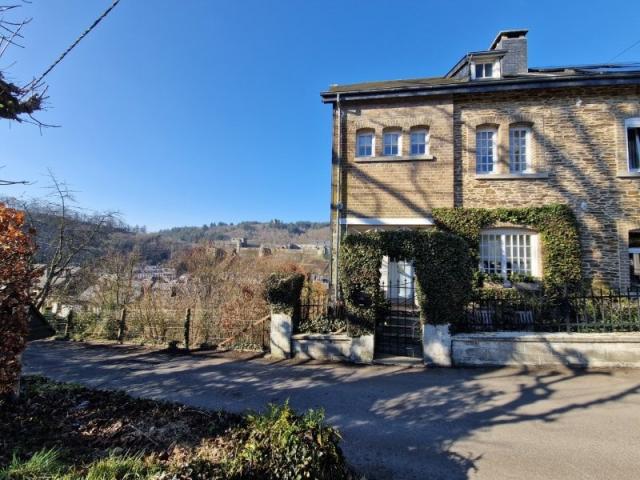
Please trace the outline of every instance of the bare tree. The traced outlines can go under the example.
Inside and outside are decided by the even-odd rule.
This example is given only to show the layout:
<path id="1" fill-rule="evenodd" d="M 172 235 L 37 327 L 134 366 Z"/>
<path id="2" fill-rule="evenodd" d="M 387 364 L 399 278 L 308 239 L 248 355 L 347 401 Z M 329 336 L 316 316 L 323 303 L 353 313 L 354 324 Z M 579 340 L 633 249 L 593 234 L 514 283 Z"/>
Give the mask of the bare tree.
<path id="1" fill-rule="evenodd" d="M 56 226 L 56 231 L 47 250 L 47 260 L 40 288 L 34 299 L 34 305 L 39 309 L 43 306 L 57 282 L 69 273 L 69 269 L 79 258 L 83 254 L 93 249 L 102 235 L 108 227 L 112 226 L 116 218 L 116 212 L 100 212 L 79 217 L 75 208 L 74 210 L 75 199 L 72 192 L 65 183 L 59 181 L 53 174 L 49 172 L 53 200 L 46 205 L 48 213 L 55 218 Z M 29 214 L 29 207 L 25 206 L 33 225 L 33 216 Z"/>

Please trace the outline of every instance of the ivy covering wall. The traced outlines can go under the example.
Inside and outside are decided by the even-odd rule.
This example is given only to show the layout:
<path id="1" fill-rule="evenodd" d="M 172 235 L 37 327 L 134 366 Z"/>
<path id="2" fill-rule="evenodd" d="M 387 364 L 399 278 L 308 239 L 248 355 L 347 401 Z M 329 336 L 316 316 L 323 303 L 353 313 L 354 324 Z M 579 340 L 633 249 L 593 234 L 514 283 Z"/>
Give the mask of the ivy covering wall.
<path id="1" fill-rule="evenodd" d="M 452 323 L 461 316 L 471 294 L 473 265 L 468 244 L 458 236 L 443 231 L 386 231 L 347 235 L 341 244 L 339 279 L 350 322 L 351 335 L 370 333 L 374 330 L 376 319 L 383 318 L 388 305 L 380 285 L 380 270 L 383 255 L 398 260 L 413 260 L 415 269 L 417 285 L 416 292 L 423 322 L 438 324 Z"/>
<path id="2" fill-rule="evenodd" d="M 474 290 L 473 279 L 478 270 L 480 234 L 483 229 L 506 225 L 530 228 L 540 234 L 543 276 L 541 281 L 548 295 L 569 293 L 580 289 L 583 285 L 580 241 L 577 221 L 572 210 L 567 205 L 554 204 L 539 207 L 486 209 L 446 208 L 434 209 L 433 216 L 438 229 L 434 231 L 383 231 L 347 235 L 341 243 L 339 279 L 351 326 L 351 335 L 373 332 L 377 318 L 383 318 L 389 306 L 380 285 L 380 271 L 382 259 L 385 255 L 397 260 L 413 260 L 417 283 L 416 292 L 423 322 L 436 324 L 455 323 L 460 320 Z"/>
<path id="3" fill-rule="evenodd" d="M 551 204 L 539 207 L 486 209 L 466 208 L 437 208 L 432 211 L 436 225 L 440 230 L 453 233 L 465 239 L 471 250 L 471 256 L 477 266 L 479 255 L 480 230 L 493 226 L 508 224 L 515 226 L 527 227 L 539 233 L 541 242 L 542 266 L 542 283 L 547 293 L 551 295 L 579 290 L 583 286 L 581 250 L 577 220 L 572 210 L 567 205 Z"/>

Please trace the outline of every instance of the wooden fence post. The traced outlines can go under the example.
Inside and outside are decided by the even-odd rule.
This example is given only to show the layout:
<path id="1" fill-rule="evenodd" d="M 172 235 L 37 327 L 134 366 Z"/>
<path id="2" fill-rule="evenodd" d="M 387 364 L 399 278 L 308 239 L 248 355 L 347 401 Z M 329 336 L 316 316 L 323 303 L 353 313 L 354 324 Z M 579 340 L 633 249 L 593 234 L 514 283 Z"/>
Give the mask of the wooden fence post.
<path id="1" fill-rule="evenodd" d="M 66 318 L 64 337 L 65 339 L 69 339 L 70 338 L 70 334 L 73 327 L 73 310 L 71 309 L 68 314 Z"/>
<path id="2" fill-rule="evenodd" d="M 189 350 L 190 327 L 191 315 L 191 309 L 187 307 L 184 323 L 184 340 L 185 348 L 188 352 Z"/>
<path id="3" fill-rule="evenodd" d="M 118 334 L 118 343 L 123 344 L 126 327 L 126 317 L 127 313 L 126 308 L 123 308 L 121 312 L 119 323 Z"/>

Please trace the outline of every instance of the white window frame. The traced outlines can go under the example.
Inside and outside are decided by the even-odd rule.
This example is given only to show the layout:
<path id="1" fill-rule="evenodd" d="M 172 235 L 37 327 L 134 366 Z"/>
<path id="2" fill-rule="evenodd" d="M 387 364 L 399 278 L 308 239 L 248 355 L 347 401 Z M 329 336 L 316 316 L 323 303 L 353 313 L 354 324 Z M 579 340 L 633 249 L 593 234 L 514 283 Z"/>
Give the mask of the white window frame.
<path id="1" fill-rule="evenodd" d="M 383 143 L 382 148 L 383 152 L 383 156 L 400 156 L 402 153 L 402 130 L 388 130 L 383 133 Z M 397 145 L 396 143 L 397 153 L 387 153 L 386 148 L 387 150 L 387 140 L 388 136 L 393 136 L 397 135 Z M 392 149 L 394 144 L 389 144 Z"/>
<path id="2" fill-rule="evenodd" d="M 499 59 L 479 59 L 469 63 L 470 73 L 470 78 L 473 80 L 478 80 L 497 79 L 501 78 L 501 64 Z M 486 70 L 484 66 L 491 63 L 492 67 L 492 76 L 485 76 L 484 73 Z M 483 76 L 479 77 L 476 76 L 476 65 L 483 65 Z"/>
<path id="3" fill-rule="evenodd" d="M 625 144 L 627 163 L 627 170 L 632 173 L 640 173 L 640 160 L 637 168 L 632 168 L 631 163 L 631 159 L 629 155 L 628 130 L 630 128 L 640 128 L 640 117 L 636 117 L 634 118 L 630 118 L 625 120 L 624 140 Z M 640 157 L 640 145 L 638 151 Z"/>
<path id="4" fill-rule="evenodd" d="M 425 128 L 417 128 L 410 130 L 409 139 L 410 137 L 409 154 L 412 156 L 429 156 L 429 129 Z M 422 145 L 420 144 L 414 144 L 413 137 L 416 134 L 424 134 L 424 153 L 413 153 L 413 145 Z"/>
<path id="5" fill-rule="evenodd" d="M 479 175 L 489 175 L 495 173 L 496 163 L 497 165 L 497 147 L 498 129 L 494 127 L 484 127 L 476 129 L 476 173 Z M 480 153 L 480 147 L 479 142 L 482 133 L 492 133 L 492 145 L 491 152 L 492 154 L 491 169 L 487 170 L 480 167 L 488 162 L 481 162 Z"/>
<path id="6" fill-rule="evenodd" d="M 510 173 L 516 174 L 531 173 L 532 169 L 532 164 L 531 157 L 532 159 L 531 146 L 531 128 L 528 126 L 517 125 L 515 126 L 511 126 L 509 130 L 509 167 Z M 524 132 L 525 136 L 524 149 L 525 147 L 524 169 L 514 169 L 514 154 L 515 156 L 514 147 L 513 134 L 515 131 Z M 522 163 L 520 160 L 518 164 Z"/>
<path id="7" fill-rule="evenodd" d="M 356 157 L 373 157 L 375 154 L 375 132 L 369 131 L 364 131 L 356 133 Z M 367 155 L 368 154 L 362 155 L 360 152 L 360 139 L 366 136 L 371 136 L 371 143 L 370 147 L 371 149 L 371 153 Z"/>
<path id="8" fill-rule="evenodd" d="M 505 282 L 508 280 L 507 262 L 509 258 L 507 252 L 508 247 L 507 236 L 528 235 L 530 239 L 529 243 L 530 251 L 529 261 L 530 265 L 530 272 L 525 274 L 537 278 L 541 278 L 540 247 L 539 233 L 527 229 L 511 228 L 495 228 L 482 230 L 480 236 L 480 252 L 479 271 L 486 273 L 482 262 L 488 257 L 483 256 L 482 245 L 482 237 L 492 235 L 499 237 L 500 245 L 499 257 L 494 259 L 500 261 L 500 272 L 494 272 L 500 274 Z M 515 259 L 520 257 L 519 252 Z M 519 260 L 525 261 L 526 257 Z M 512 260 L 515 257 L 511 256 Z"/>

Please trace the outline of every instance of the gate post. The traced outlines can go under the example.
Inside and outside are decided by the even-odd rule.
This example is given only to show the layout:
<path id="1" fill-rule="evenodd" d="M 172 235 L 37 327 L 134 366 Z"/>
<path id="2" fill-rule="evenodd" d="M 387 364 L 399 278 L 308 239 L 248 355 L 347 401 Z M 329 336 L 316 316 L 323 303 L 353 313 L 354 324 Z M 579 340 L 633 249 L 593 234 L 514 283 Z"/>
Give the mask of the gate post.
<path id="1" fill-rule="evenodd" d="M 271 316 L 270 341 L 271 358 L 282 359 L 291 358 L 291 339 L 293 331 L 293 324 L 292 317 L 284 313 L 274 313 L 272 308 Z"/>
<path id="2" fill-rule="evenodd" d="M 424 324 L 423 331 L 423 341 L 424 363 L 429 366 L 448 367 L 452 366 L 451 350 L 452 340 L 450 330 L 450 324 L 443 324 L 439 325 L 429 324 Z"/>

